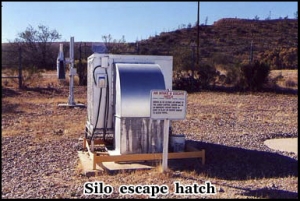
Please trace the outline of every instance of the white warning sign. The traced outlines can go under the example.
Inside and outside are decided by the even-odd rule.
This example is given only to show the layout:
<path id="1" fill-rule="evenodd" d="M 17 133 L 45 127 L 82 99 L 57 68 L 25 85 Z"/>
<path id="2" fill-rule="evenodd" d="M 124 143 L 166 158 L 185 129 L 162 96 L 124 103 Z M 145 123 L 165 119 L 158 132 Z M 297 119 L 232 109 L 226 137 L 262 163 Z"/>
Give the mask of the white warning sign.
<path id="1" fill-rule="evenodd" d="M 153 90 L 151 91 L 150 110 L 150 117 L 153 119 L 175 119 L 173 120 L 185 119 L 186 113 L 186 97 L 187 95 L 186 91 L 182 91 L 174 90 L 176 91 L 160 90 Z"/>

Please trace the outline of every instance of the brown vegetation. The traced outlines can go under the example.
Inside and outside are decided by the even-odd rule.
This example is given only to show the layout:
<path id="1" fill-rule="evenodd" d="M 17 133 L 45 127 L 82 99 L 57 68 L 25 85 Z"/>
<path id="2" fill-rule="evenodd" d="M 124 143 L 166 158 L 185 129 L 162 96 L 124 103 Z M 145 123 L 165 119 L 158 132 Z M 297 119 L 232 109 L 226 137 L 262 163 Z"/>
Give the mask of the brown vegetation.
<path id="1" fill-rule="evenodd" d="M 218 65 L 223 68 L 231 65 L 244 63 L 249 61 L 251 46 L 251 42 L 253 42 L 253 59 L 266 62 L 270 64 L 272 69 L 293 69 L 298 68 L 297 48 L 298 46 L 298 19 L 266 20 L 225 19 L 222 19 L 211 25 L 201 25 L 199 28 L 199 65 L 203 64 Z M 184 63 L 186 59 L 192 60 L 192 50 L 190 46 L 191 41 L 197 41 L 197 27 L 191 27 L 168 32 L 164 32 L 158 35 L 145 40 L 141 41 L 140 46 L 140 52 L 143 54 L 168 54 L 172 55 L 176 58 L 174 65 L 175 70 L 186 69 Z M 180 58 L 180 62 L 176 62 Z M 188 69 L 192 69 L 190 65 Z"/>
<path id="2" fill-rule="evenodd" d="M 274 93 L 251 93 L 223 92 L 210 92 L 204 91 L 188 95 L 186 120 L 172 121 L 173 134 L 185 134 L 187 140 L 198 148 L 206 150 L 206 162 L 204 166 L 197 160 L 169 160 L 169 170 L 165 173 L 161 173 L 159 164 L 152 170 L 125 171 L 109 173 L 105 172 L 101 175 L 91 178 L 82 175 L 77 153 L 82 147 L 79 137 L 83 138 L 87 114 L 86 108 L 66 108 L 58 107 L 58 103 L 67 103 L 69 88 L 68 80 L 59 82 L 56 78 L 56 71 L 43 72 L 43 78 L 33 75 L 27 80 L 31 82 L 26 89 L 18 89 L 17 79 L 2 79 L 2 198 L 99 198 L 103 196 L 83 196 L 83 184 L 88 181 L 101 181 L 114 187 L 114 192 L 110 195 L 102 198 L 149 198 L 143 195 L 119 195 L 118 187 L 125 184 L 160 185 L 168 185 L 171 193 L 173 189 L 173 182 L 178 181 L 185 185 L 202 184 L 207 180 L 217 187 L 217 195 L 173 195 L 172 193 L 158 198 L 298 198 L 298 154 L 269 149 L 263 142 L 267 139 L 287 137 L 298 137 L 298 95 L 283 93 L 288 90 L 298 91 L 298 58 L 296 53 L 298 45 L 298 20 L 285 19 L 260 21 L 256 20 L 223 19 L 210 26 L 200 25 L 200 67 L 209 64 L 225 75 L 230 67 L 248 62 L 251 41 L 253 41 L 254 59 L 270 63 L 272 70 L 268 78 L 268 87 L 274 89 Z M 197 27 L 189 27 L 158 35 L 139 42 L 138 49 L 136 44 L 126 44 L 126 52 L 141 54 L 174 55 L 174 70 L 191 70 L 192 51 L 189 43 L 196 40 Z M 74 96 L 77 103 L 87 104 L 86 86 L 79 86 L 79 81 L 76 75 L 75 80 Z M 82 43 L 82 57 L 87 58 L 91 53 L 89 43 Z M 9 49 L 6 43 L 1 45 L 4 51 Z M 223 86 L 224 80 L 218 80 L 219 84 Z M 79 58 L 77 50 L 74 57 Z M 75 49 L 80 46 L 77 42 Z"/>
<path id="3" fill-rule="evenodd" d="M 251 46 L 251 41 L 253 44 L 253 59 L 269 63 L 272 69 L 298 69 L 298 19 L 257 20 L 235 19 L 222 19 L 211 25 L 200 25 L 199 30 L 199 63 L 200 67 L 206 64 L 221 68 L 237 64 L 241 64 L 249 61 Z M 192 68 L 191 63 L 187 60 L 192 60 L 192 50 L 190 46 L 191 41 L 197 41 L 197 26 L 190 27 L 168 32 L 163 32 L 158 35 L 152 36 L 147 39 L 133 43 L 126 43 L 124 39 L 117 41 L 110 38 L 103 41 L 110 49 L 110 53 L 127 54 L 173 55 L 174 59 L 174 70 L 188 70 Z M 92 52 L 92 43 L 88 41 L 84 42 L 75 42 L 75 59 L 86 59 Z M 11 44 L 2 43 L 2 51 L 11 50 Z M 68 52 L 69 42 L 63 42 L 65 49 L 65 56 Z M 54 42 L 54 52 L 58 51 L 60 42 Z M 2 59 L 5 57 L 3 53 Z"/>
<path id="4" fill-rule="evenodd" d="M 168 194 L 159 198 L 298 198 L 298 156 L 294 154 L 270 149 L 262 143 L 267 139 L 286 137 L 298 137 L 298 95 L 290 95 L 270 93 L 236 93 L 204 92 L 188 94 L 187 116 L 185 120 L 173 121 L 172 125 L 174 134 L 184 133 L 189 141 L 199 148 L 206 148 L 206 163 L 203 167 L 198 160 L 173 160 L 169 162 L 169 171 L 165 173 L 159 172 L 159 165 L 152 170 L 122 171 L 111 174 L 105 173 L 96 177 L 88 178 L 80 174 L 80 168 L 77 152 L 82 146 L 78 138 L 83 137 L 86 120 L 86 108 L 63 108 L 56 106 L 60 103 L 66 103 L 68 98 L 68 84 L 60 82 L 55 77 L 55 73 L 49 72 L 47 78 L 40 79 L 36 86 L 23 90 L 2 85 L 2 198 L 99 198 L 103 196 L 83 196 L 83 186 L 86 181 L 101 181 L 114 187 L 114 191 L 112 195 L 102 198 L 149 198 L 144 195 L 120 195 L 117 188 L 121 185 L 168 185 L 171 193 L 173 191 L 173 182 L 178 181 L 185 185 L 202 184 L 207 180 L 217 187 L 217 195 L 178 195 Z M 86 104 L 86 87 L 76 85 L 74 89 L 75 101 Z M 283 70 L 282 75 L 286 76 Z M 54 74 L 53 78 L 49 74 Z"/>

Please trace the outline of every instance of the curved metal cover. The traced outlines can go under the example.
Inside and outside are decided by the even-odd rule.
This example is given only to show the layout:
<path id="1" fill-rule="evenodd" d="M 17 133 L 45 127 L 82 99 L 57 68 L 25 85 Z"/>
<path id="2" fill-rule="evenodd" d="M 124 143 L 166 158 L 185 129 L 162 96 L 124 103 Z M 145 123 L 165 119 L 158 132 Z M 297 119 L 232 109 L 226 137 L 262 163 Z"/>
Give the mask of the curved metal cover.
<path id="1" fill-rule="evenodd" d="M 164 77 L 160 68 L 159 64 L 125 64 L 117 63 L 116 66 L 116 115 L 120 117 L 150 117 L 150 91 L 153 90 L 165 89 L 165 84 Z"/>

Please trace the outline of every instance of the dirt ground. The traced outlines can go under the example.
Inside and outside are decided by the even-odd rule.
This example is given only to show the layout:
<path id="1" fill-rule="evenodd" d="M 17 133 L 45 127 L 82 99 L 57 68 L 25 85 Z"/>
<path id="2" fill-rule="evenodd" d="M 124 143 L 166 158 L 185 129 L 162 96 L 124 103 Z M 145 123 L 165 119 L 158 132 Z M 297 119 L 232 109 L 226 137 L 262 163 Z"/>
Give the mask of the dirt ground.
<path id="1" fill-rule="evenodd" d="M 12 87 L 2 87 L 2 198 L 148 198 L 148 195 L 121 195 L 117 188 L 122 185 L 169 185 L 169 193 L 165 195 L 158 195 L 158 198 L 280 198 L 298 198 L 298 155 L 293 153 L 274 150 L 264 145 L 264 141 L 269 139 L 298 137 L 298 95 L 278 93 L 245 93 L 203 92 L 188 94 L 187 114 L 185 120 L 172 121 L 173 134 L 185 134 L 187 140 L 197 148 L 206 150 L 206 164 L 202 166 L 200 160 L 182 159 L 169 161 L 169 169 L 165 174 L 158 171 L 159 167 L 150 170 L 125 171 L 110 173 L 106 172 L 96 177 L 87 177 L 80 174 L 80 167 L 77 152 L 82 147 L 79 138 L 83 137 L 87 115 L 86 108 L 64 108 L 58 107 L 58 103 L 67 103 L 69 90 L 68 83 L 54 81 L 49 83 L 45 81 L 38 86 L 22 90 Z M 182 195 L 174 195 L 174 182 L 179 182 L 183 185 L 203 184 L 208 181 L 217 188 L 214 195 L 193 193 Z M 83 195 L 83 184 L 87 182 L 101 181 L 113 187 L 114 191 L 109 195 Z M 74 98 L 77 103 L 87 104 L 86 95 L 86 87 L 74 86 Z"/>

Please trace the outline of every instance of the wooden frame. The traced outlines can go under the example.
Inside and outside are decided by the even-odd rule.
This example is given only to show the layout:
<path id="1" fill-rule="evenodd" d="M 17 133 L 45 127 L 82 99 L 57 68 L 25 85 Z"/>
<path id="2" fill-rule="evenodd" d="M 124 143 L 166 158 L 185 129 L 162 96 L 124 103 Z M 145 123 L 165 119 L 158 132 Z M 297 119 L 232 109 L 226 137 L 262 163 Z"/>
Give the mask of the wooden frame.
<path id="1" fill-rule="evenodd" d="M 155 153 L 137 154 L 115 155 L 110 155 L 106 152 L 95 152 L 95 153 L 91 151 L 90 146 L 88 140 L 84 137 L 83 144 L 83 148 L 87 148 L 88 152 L 93 164 L 93 170 L 96 170 L 96 164 L 101 164 L 99 165 L 103 167 L 102 162 L 121 162 L 138 161 L 157 160 L 162 160 L 163 156 L 163 153 Z M 205 163 L 205 149 L 199 150 L 193 147 L 188 147 L 186 148 L 191 151 L 181 152 L 168 153 L 168 159 L 192 158 L 201 158 L 202 160 L 202 165 L 206 164 Z M 94 140 L 95 145 L 96 144 L 102 144 L 104 145 L 102 140 L 97 140 L 98 139 Z"/>

